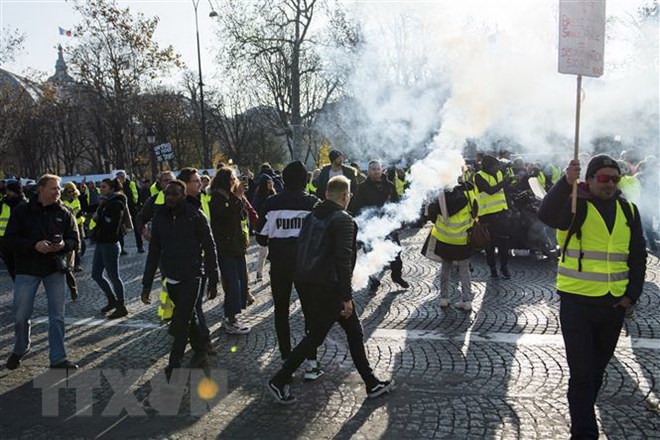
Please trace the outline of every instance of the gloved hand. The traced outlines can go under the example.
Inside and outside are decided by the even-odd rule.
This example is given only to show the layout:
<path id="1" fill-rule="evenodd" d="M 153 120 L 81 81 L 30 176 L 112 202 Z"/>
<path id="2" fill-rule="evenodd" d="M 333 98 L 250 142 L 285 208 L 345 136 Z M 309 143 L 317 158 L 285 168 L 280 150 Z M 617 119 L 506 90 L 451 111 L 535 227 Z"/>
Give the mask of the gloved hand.
<path id="1" fill-rule="evenodd" d="M 216 298 L 218 293 L 217 284 L 217 283 L 210 282 L 208 288 L 208 300 L 212 300 Z"/>
<path id="2" fill-rule="evenodd" d="M 150 291 L 152 290 L 148 287 L 143 287 L 143 289 L 141 295 L 141 299 L 144 304 L 151 304 L 150 295 Z"/>

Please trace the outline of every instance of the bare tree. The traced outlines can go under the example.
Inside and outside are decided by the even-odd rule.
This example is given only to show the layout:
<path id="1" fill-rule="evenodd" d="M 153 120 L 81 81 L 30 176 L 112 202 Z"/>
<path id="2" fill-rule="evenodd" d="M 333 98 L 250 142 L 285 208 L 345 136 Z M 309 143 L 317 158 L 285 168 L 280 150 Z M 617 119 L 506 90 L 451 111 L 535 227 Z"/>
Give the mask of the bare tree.
<path id="1" fill-rule="evenodd" d="M 222 41 L 226 43 L 225 52 L 221 55 L 228 73 L 244 79 L 240 84 L 245 90 L 245 80 L 250 81 L 249 89 L 260 105 L 276 108 L 277 112 L 272 124 L 286 137 L 291 159 L 307 159 L 310 150 L 303 145 L 303 130 L 312 124 L 314 118 L 324 105 L 338 96 L 344 73 L 339 69 L 329 69 L 322 57 L 323 50 L 332 47 L 347 47 L 357 43 L 356 33 L 350 25 L 337 4 L 331 5 L 314 0 L 266 0 L 249 4 L 243 1 L 233 0 L 228 3 L 222 18 Z M 329 24 L 325 27 L 317 24 L 325 21 Z M 325 19 L 316 15 L 325 15 Z"/>
<path id="2" fill-rule="evenodd" d="M 0 40 L 0 65 L 2 65 L 13 60 L 16 53 L 22 49 L 25 38 L 25 34 L 18 31 L 18 29 L 11 29 L 8 27 L 3 27 L 0 31 L 1 35 Z"/>
<path id="3" fill-rule="evenodd" d="M 78 0 L 73 7 L 82 15 L 82 22 L 74 28 L 78 43 L 71 51 L 71 63 L 77 76 L 96 96 L 96 117 L 90 127 L 97 139 L 103 169 L 108 172 L 111 165 L 129 169 L 139 150 L 135 145 L 136 98 L 144 85 L 173 67 L 181 65 L 180 59 L 171 46 L 163 49 L 154 41 L 153 36 L 159 21 L 157 17 L 148 18 L 142 14 L 132 15 L 129 8 L 120 8 L 115 0 Z"/>

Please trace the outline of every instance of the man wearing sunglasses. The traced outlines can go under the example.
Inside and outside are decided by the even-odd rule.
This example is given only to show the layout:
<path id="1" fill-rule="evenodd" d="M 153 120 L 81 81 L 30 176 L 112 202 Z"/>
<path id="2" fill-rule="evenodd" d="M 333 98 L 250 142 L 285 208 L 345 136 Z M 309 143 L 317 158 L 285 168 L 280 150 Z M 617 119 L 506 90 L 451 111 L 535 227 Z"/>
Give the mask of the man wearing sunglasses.
<path id="1" fill-rule="evenodd" d="M 557 273 L 557 290 L 560 296 L 560 320 L 570 374 L 568 394 L 572 439 L 597 439 L 598 435 L 594 406 L 602 382 L 605 369 L 614 352 L 624 319 L 625 310 L 634 305 L 642 292 L 646 267 L 646 251 L 639 211 L 636 206 L 623 198 L 617 186 L 621 178 L 618 162 L 605 154 L 592 157 L 586 170 L 586 181 L 578 185 L 576 214 L 571 214 L 571 195 L 573 183 L 577 181 L 580 173 L 580 162 L 575 160 L 569 163 L 565 175 L 551 189 L 543 201 L 539 213 L 540 220 L 557 230 L 557 236 L 561 251 Z"/>

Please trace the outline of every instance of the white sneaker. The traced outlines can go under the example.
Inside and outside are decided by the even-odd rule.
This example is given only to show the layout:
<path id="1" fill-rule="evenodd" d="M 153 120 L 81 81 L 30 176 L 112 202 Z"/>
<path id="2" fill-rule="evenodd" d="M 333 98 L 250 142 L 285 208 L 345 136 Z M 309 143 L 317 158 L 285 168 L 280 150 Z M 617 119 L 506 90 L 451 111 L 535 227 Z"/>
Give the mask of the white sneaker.
<path id="1" fill-rule="evenodd" d="M 439 304 L 441 308 L 445 308 L 449 307 L 449 300 L 445 298 L 441 298 Z"/>
<path id="2" fill-rule="evenodd" d="M 250 327 L 240 323 L 239 321 L 230 322 L 226 317 L 223 321 L 223 325 L 225 329 L 228 334 L 245 334 L 249 333 L 251 329 Z"/>
<path id="3" fill-rule="evenodd" d="M 317 379 L 323 375 L 324 371 L 320 367 L 320 363 L 316 360 L 308 360 L 305 366 L 304 381 L 312 381 Z"/>
<path id="4" fill-rule="evenodd" d="M 471 302 L 468 301 L 468 302 L 459 301 L 454 304 L 454 306 L 455 308 L 460 309 L 466 311 L 471 311 L 472 309 Z"/>

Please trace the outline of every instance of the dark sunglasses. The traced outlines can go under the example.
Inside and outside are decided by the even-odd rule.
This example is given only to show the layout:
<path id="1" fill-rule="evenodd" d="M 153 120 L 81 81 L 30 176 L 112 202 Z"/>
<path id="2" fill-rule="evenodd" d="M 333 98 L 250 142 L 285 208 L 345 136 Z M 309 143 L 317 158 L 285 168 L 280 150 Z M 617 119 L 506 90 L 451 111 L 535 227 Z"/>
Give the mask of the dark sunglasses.
<path id="1" fill-rule="evenodd" d="M 614 182 L 612 183 L 617 184 L 621 181 L 621 177 L 617 175 L 613 176 L 607 175 L 596 175 L 595 177 L 598 182 L 601 183 Z"/>

